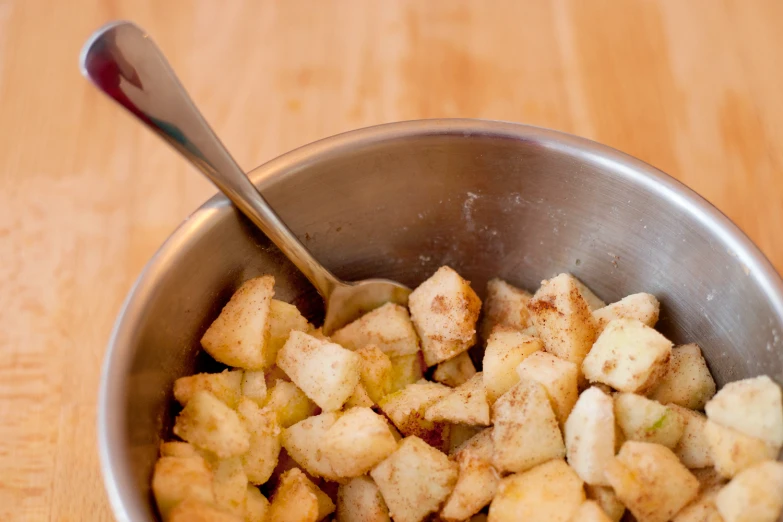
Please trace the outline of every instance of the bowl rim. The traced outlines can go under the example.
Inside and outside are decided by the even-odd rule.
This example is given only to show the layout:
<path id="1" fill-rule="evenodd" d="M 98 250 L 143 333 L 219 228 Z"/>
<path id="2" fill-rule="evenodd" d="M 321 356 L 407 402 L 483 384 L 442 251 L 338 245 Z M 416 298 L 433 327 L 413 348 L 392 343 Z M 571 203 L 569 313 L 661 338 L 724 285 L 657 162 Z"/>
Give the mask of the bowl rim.
<path id="1" fill-rule="evenodd" d="M 712 204 L 682 183 L 658 169 L 625 153 L 591 140 L 563 132 L 524 124 L 492 120 L 459 118 L 414 120 L 376 125 L 342 133 L 307 144 L 274 158 L 251 171 L 248 176 L 260 190 L 293 175 L 313 163 L 341 155 L 345 152 L 377 143 L 415 136 L 460 135 L 464 137 L 485 136 L 533 142 L 557 153 L 583 158 L 597 164 L 611 165 L 612 169 L 630 181 L 675 204 L 707 228 L 745 268 L 746 272 L 760 287 L 783 325 L 783 280 L 768 259 L 740 228 Z M 147 263 L 131 288 L 119 312 L 110 336 L 101 371 L 97 412 L 98 452 L 104 484 L 114 516 L 120 521 L 139 521 L 142 515 L 140 507 L 131 505 L 128 474 L 120 461 L 113 441 L 124 441 L 123 428 L 124 409 L 117 408 L 122 400 L 117 379 L 125 379 L 132 354 L 131 347 L 134 330 L 146 303 L 169 262 L 204 227 L 219 220 L 218 216 L 231 210 L 229 200 L 218 192 L 186 218 L 172 233 Z"/>

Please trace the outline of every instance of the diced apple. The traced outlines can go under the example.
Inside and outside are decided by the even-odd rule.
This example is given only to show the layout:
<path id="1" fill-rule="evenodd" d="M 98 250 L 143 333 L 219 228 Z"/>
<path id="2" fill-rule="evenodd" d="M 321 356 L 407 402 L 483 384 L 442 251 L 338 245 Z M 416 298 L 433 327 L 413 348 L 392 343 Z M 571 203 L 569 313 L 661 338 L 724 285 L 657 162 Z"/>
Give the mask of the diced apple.
<path id="1" fill-rule="evenodd" d="M 361 382 L 356 387 L 353 393 L 344 404 L 344 408 L 347 409 L 357 407 L 371 407 L 375 404 L 372 400 Z"/>
<path id="2" fill-rule="evenodd" d="M 627 441 L 614 459 L 610 460 L 605 469 L 605 474 L 621 502 L 626 505 L 639 522 L 666 522 L 696 497 L 699 490 L 699 481 L 679 461 L 671 450 L 658 444 L 633 441 Z"/>
<path id="3" fill-rule="evenodd" d="M 546 390 L 556 416 L 562 427 L 565 423 L 578 398 L 578 384 L 579 370 L 576 365 L 543 351 L 539 351 L 532 354 L 523 360 L 517 367 L 517 373 L 521 379 L 531 379 L 540 383 Z"/>
<path id="4" fill-rule="evenodd" d="M 169 518 L 169 522 L 243 522 L 243 518 L 235 514 L 226 511 L 212 504 L 193 498 L 188 498 L 177 505 L 171 512 Z"/>
<path id="5" fill-rule="evenodd" d="M 242 422 L 250 435 L 250 443 L 249 450 L 241 456 L 243 467 L 247 476 L 247 480 L 253 484 L 260 485 L 268 481 L 277 464 L 281 446 L 281 432 L 277 415 L 274 411 L 267 408 L 260 409 L 254 401 L 243 398 L 238 405 L 237 411 Z"/>
<path id="6" fill-rule="evenodd" d="M 385 353 L 375 346 L 369 345 L 357 350 L 356 354 L 360 356 L 360 381 L 373 403 L 377 403 L 386 395 L 391 392 L 393 369 L 391 360 Z"/>
<path id="7" fill-rule="evenodd" d="M 370 475 L 378 486 L 395 522 L 420 522 L 429 514 L 435 512 L 451 492 L 457 482 L 458 474 L 458 465 L 449 460 L 447 456 L 414 435 L 403 439 L 397 450 L 372 470 Z"/>
<path id="8" fill-rule="evenodd" d="M 490 425 L 490 408 L 488 403 L 482 374 L 478 373 L 466 382 L 456 388 L 447 395 L 427 408 L 425 415 L 426 420 L 434 422 L 447 422 L 458 424 L 486 426 Z"/>
<path id="9" fill-rule="evenodd" d="M 265 377 L 265 373 L 262 371 L 245 371 L 242 376 L 240 390 L 242 396 L 252 400 L 261 407 L 267 402 L 267 390 Z"/>
<path id="10" fill-rule="evenodd" d="M 419 344 L 417 335 L 408 312 L 404 307 L 393 303 L 387 303 L 382 306 L 368 313 L 332 334 L 331 337 L 334 342 L 350 350 L 357 350 L 366 346 L 375 346 L 391 357 L 413 354 L 419 351 Z"/>
<path id="11" fill-rule="evenodd" d="M 600 334 L 609 322 L 616 319 L 634 319 L 639 321 L 650 327 L 654 327 L 658 320 L 660 308 L 660 304 L 655 296 L 645 293 L 636 293 L 628 296 L 619 301 L 593 311 L 593 317 L 595 320 L 598 333 Z"/>
<path id="12" fill-rule="evenodd" d="M 715 503 L 725 522 L 774 522 L 778 520 L 783 509 L 783 466 L 780 462 L 768 461 L 756 465 L 743 471 L 736 476 L 723 488 L 716 494 Z"/>
<path id="13" fill-rule="evenodd" d="M 626 510 L 625 506 L 619 501 L 615 492 L 611 487 L 601 486 L 595 486 L 586 484 L 585 489 L 587 498 L 596 502 L 612 522 L 620 522 Z"/>
<path id="14" fill-rule="evenodd" d="M 541 286 L 529 304 L 532 320 L 547 351 L 563 359 L 580 365 L 591 348 L 596 338 L 596 326 L 589 306 L 579 289 L 576 279 L 569 274 L 561 274 L 556 277 L 542 282 Z"/>
<path id="15" fill-rule="evenodd" d="M 390 358 L 392 365 L 392 372 L 391 383 L 389 393 L 392 393 L 401 390 L 410 384 L 416 383 L 423 378 L 424 370 L 424 366 L 421 352 L 414 354 L 395 357 Z"/>
<path id="16" fill-rule="evenodd" d="M 337 481 L 339 477 L 326 457 L 322 448 L 323 440 L 326 434 L 339 418 L 339 413 L 325 412 L 306 419 L 284 430 L 282 436 L 282 445 L 290 456 L 308 473 L 315 477 L 323 477 L 329 480 Z"/>
<path id="17" fill-rule="evenodd" d="M 715 501 L 718 490 L 714 489 L 701 494 L 692 502 L 675 515 L 671 522 L 725 522 L 718 511 Z"/>
<path id="18" fill-rule="evenodd" d="M 266 353 L 270 328 L 270 307 L 274 291 L 274 278 L 270 276 L 262 276 L 247 281 L 235 292 L 218 317 L 207 330 L 201 340 L 202 347 L 216 360 L 230 366 L 248 369 L 263 369 L 266 365 Z"/>
<path id="19" fill-rule="evenodd" d="M 440 516 L 445 522 L 456 522 L 465 520 L 477 513 L 492 500 L 496 493 L 500 477 L 493 467 L 483 460 L 477 458 L 471 459 L 463 459 L 459 464 L 459 473 L 457 482 L 451 494 L 448 498 L 441 511 Z"/>
<path id="20" fill-rule="evenodd" d="M 314 484 L 307 478 L 301 470 L 294 468 L 284 473 L 279 484 L 272 497 L 269 510 L 269 522 L 318 522 L 333 512 L 335 507 L 331 500 Z"/>
<path id="21" fill-rule="evenodd" d="M 705 405 L 705 410 L 709 419 L 719 424 L 733 429 L 751 437 L 757 438 L 765 441 L 779 449 L 783 443 L 783 404 L 780 387 L 767 376 L 761 376 L 733 382 L 727 384 Z"/>
<path id="22" fill-rule="evenodd" d="M 581 505 L 571 518 L 571 522 L 612 522 L 608 516 L 596 502 L 588 500 Z"/>
<path id="23" fill-rule="evenodd" d="M 523 472 L 551 459 L 563 458 L 565 454 L 565 447 L 558 423 L 545 390 L 542 385 L 534 381 L 523 380 L 498 399 L 492 409 L 493 432 L 492 437 L 494 447 L 493 464 L 500 472 Z"/>
<path id="24" fill-rule="evenodd" d="M 176 400 L 184 407 L 197 391 L 207 391 L 211 393 L 230 407 L 234 408 L 239 400 L 241 392 L 240 385 L 243 375 L 242 370 L 229 371 L 227 370 L 220 373 L 202 373 L 177 379 L 174 384 L 174 395 Z"/>
<path id="25" fill-rule="evenodd" d="M 778 449 L 765 441 L 723 426 L 709 419 L 704 426 L 704 436 L 709 447 L 711 457 L 718 472 L 724 477 L 729 478 L 733 477 L 741 471 L 765 460 L 774 459 L 778 453 Z"/>
<path id="26" fill-rule="evenodd" d="M 707 402 L 715 395 L 716 385 L 699 348 L 695 343 L 676 347 L 672 351 L 671 358 L 659 383 L 650 394 L 651 398 L 665 404 L 672 403 L 693 410 L 702 410 Z"/>
<path id="27" fill-rule="evenodd" d="M 353 392 L 360 379 L 360 369 L 361 358 L 355 353 L 336 344 L 319 340 L 302 332 L 293 331 L 284 345 L 278 353 L 277 364 L 308 397 L 325 411 L 334 411 L 340 409 Z"/>
<path id="28" fill-rule="evenodd" d="M 684 431 L 686 420 L 678 411 L 642 396 L 631 393 L 619 393 L 614 397 L 615 407 L 615 416 L 617 423 L 622 430 L 626 440 L 656 443 L 672 449 L 676 447 Z"/>
<path id="29" fill-rule="evenodd" d="M 422 439 L 432 446 L 444 451 L 448 448 L 449 440 L 449 427 L 447 423 L 429 421 L 425 417 L 427 408 L 450 394 L 453 389 L 440 384 L 428 382 L 410 384 L 402 390 L 388 395 L 380 401 L 379 406 L 384 413 L 394 424 L 401 433 L 406 436 L 414 435 Z"/>
<path id="30" fill-rule="evenodd" d="M 583 373 L 590 381 L 604 383 L 619 391 L 642 394 L 656 386 L 660 378 L 665 372 L 671 355 L 672 343 L 662 335 L 653 329 L 638 321 L 629 319 L 617 319 L 608 324 L 591 349 L 582 366 Z"/>
<path id="31" fill-rule="evenodd" d="M 615 456 L 615 426 L 614 407 L 612 398 L 596 387 L 592 387 L 581 394 L 568 419 L 565 424 L 565 440 L 568 462 L 582 480 L 589 484 L 594 485 L 608 486 L 609 483 L 604 473 L 605 465 Z"/>
<path id="32" fill-rule="evenodd" d="M 160 457 L 180 457 L 184 458 L 198 456 L 199 454 L 195 447 L 186 442 L 178 441 L 161 442 L 160 449 Z"/>
<path id="33" fill-rule="evenodd" d="M 467 281 L 449 267 L 443 266 L 412 292 L 409 298 L 409 306 L 411 317 L 420 338 L 424 360 L 427 366 L 432 366 L 455 356 L 471 347 L 476 341 L 476 324 L 481 306 L 480 300 Z"/>
<path id="34" fill-rule="evenodd" d="M 488 340 L 483 360 L 483 372 L 485 388 L 489 402 L 493 403 L 502 395 L 519 382 L 519 376 L 516 371 L 517 366 L 530 355 L 543 349 L 543 344 L 540 339 L 523 334 L 516 330 L 500 326 L 493 331 Z"/>
<path id="35" fill-rule="evenodd" d="M 467 351 L 462 353 L 449 360 L 439 363 L 433 373 L 433 380 L 451 387 L 456 387 L 464 383 L 476 374 L 476 369 Z"/>
<path id="36" fill-rule="evenodd" d="M 291 382 L 290 377 L 281 369 L 278 366 L 274 365 L 272 367 L 265 371 L 265 376 L 266 386 L 269 393 L 274 385 L 278 380 L 282 380 L 287 382 Z"/>
<path id="37" fill-rule="evenodd" d="M 585 499 L 583 483 L 572 469 L 562 460 L 551 460 L 526 472 L 511 475 L 501 480 L 497 493 L 490 505 L 488 522 L 512 522 L 527 521 L 568 522 Z"/>
<path id="38" fill-rule="evenodd" d="M 208 503 L 214 502 L 213 483 L 212 473 L 203 458 L 198 456 L 184 458 L 163 456 L 155 464 L 152 482 L 152 490 L 160 513 L 163 520 L 168 520 L 172 509 L 179 503 L 188 498 L 196 499 Z"/>
<path id="39" fill-rule="evenodd" d="M 213 490 L 215 498 L 215 504 L 220 508 L 232 513 L 242 516 L 244 515 L 247 492 L 248 478 L 243 467 L 242 460 L 240 457 L 233 457 L 226 459 L 216 460 L 211 464 L 213 476 Z"/>
<path id="40" fill-rule="evenodd" d="M 337 505 L 337 520 L 341 522 L 391 522 L 386 504 L 376 483 L 369 476 L 361 476 L 352 479 L 346 483 L 339 485 Z"/>
<path id="41" fill-rule="evenodd" d="M 317 410 L 317 406 L 294 383 L 282 380 L 278 380 L 268 393 L 269 397 L 265 407 L 276 412 L 280 426 L 286 428 L 291 426 L 315 414 Z"/>
<path id="42" fill-rule="evenodd" d="M 265 368 L 269 368 L 274 365 L 279 351 L 284 345 L 288 338 L 291 331 L 297 331 L 306 332 L 310 331 L 311 327 L 307 320 L 294 305 L 273 299 L 272 298 L 270 306 L 270 328 L 269 337 L 265 352 Z"/>
<path id="43" fill-rule="evenodd" d="M 266 522 L 270 503 L 257 487 L 250 484 L 247 485 L 245 518 L 244 522 Z"/>
<path id="44" fill-rule="evenodd" d="M 393 452 L 397 448 L 397 443 L 394 438 L 385 419 L 368 408 L 357 407 L 347 410 L 325 433 L 319 444 L 322 453 L 337 476 L 350 478 L 362 475 Z"/>
<path id="45" fill-rule="evenodd" d="M 672 404 L 668 406 L 678 413 L 685 421 L 683 433 L 674 451 L 677 456 L 684 465 L 689 468 L 705 468 L 713 465 L 708 442 L 704 432 L 707 420 L 704 415 L 695 411 Z"/>
<path id="46" fill-rule="evenodd" d="M 523 330 L 528 327 L 530 323 L 529 312 L 527 306 L 532 297 L 530 293 L 515 287 L 500 279 L 494 278 L 487 283 L 487 296 L 484 303 L 484 315 L 481 325 L 482 337 L 486 340 L 496 326 L 501 325 L 519 330 Z"/>
<path id="47" fill-rule="evenodd" d="M 243 454 L 250 448 L 250 436 L 235 411 L 207 391 L 199 391 L 194 394 L 180 414 L 177 416 L 173 430 L 176 435 L 197 447 L 210 451 L 222 459 Z"/>

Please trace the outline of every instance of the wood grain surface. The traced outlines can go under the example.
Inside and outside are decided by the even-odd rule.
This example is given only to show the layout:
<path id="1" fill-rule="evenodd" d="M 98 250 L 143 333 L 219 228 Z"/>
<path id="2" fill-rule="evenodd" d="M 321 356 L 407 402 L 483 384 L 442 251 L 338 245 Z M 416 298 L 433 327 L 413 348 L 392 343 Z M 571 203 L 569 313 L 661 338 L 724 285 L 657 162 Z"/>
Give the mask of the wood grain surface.
<path id="1" fill-rule="evenodd" d="M 147 28 L 171 60 L 194 99 L 246 169 L 295 147 L 349 129 L 398 120 L 439 117 L 476 117 L 516 121 L 555 128 L 598 140 L 645 160 L 689 184 L 738 223 L 782 271 L 783 264 L 783 2 L 776 0 L 543 0 L 539 1 L 373 0 L 338 1 L 144 0 L 0 0 L 0 286 L 3 306 L 0 315 L 0 520 L 102 521 L 111 519 L 99 472 L 95 431 L 96 392 L 105 344 L 123 298 L 146 261 L 176 226 L 215 189 L 155 138 L 93 90 L 78 74 L 77 58 L 81 44 L 96 27 L 113 18 L 132 19 Z"/>

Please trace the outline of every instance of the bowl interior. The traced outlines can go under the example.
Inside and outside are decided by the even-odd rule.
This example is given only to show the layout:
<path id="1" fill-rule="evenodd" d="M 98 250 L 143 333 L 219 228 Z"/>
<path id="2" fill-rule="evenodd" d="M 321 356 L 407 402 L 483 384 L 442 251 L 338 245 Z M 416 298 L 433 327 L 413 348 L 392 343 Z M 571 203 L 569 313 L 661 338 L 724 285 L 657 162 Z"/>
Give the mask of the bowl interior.
<path id="1" fill-rule="evenodd" d="M 253 175 L 266 198 L 321 261 L 342 278 L 388 277 L 414 286 L 445 263 L 469 279 L 482 298 L 487 279 L 498 276 L 533 291 L 541 280 L 566 270 L 576 275 L 608 303 L 640 290 L 655 294 L 663 304 L 659 329 L 677 343 L 699 342 L 719 383 L 767 372 L 780 382 L 783 371 L 783 294 L 779 277 L 752 244 L 724 217 L 689 190 L 645 164 L 604 146 L 559 133 L 519 125 L 461 120 L 401 123 L 356 131 L 307 146 L 259 168 Z M 245 279 L 268 272 L 275 276 L 277 297 L 300 306 L 312 320 L 319 320 L 322 301 L 286 259 L 221 197 L 215 197 L 190 217 L 156 255 L 138 282 L 116 327 L 105 369 L 99 416 L 102 460 L 112 503 L 119 520 L 155 520 L 148 485 L 160 438 L 169 434 L 172 381 L 202 364 L 198 339 L 233 291 Z"/>

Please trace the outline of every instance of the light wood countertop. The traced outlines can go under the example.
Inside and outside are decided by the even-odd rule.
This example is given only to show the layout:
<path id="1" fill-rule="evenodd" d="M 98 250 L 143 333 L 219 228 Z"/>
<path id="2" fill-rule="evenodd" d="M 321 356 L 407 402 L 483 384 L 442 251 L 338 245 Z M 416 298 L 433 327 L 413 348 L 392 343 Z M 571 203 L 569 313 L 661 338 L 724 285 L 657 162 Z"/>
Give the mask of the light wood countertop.
<path id="1" fill-rule="evenodd" d="M 248 169 L 297 146 L 350 129 L 397 120 L 438 117 L 475 117 L 516 121 L 554 128 L 595 139 L 641 158 L 689 184 L 738 223 L 782 271 L 783 264 L 783 2 L 775 0 L 675 0 L 427 1 L 55 0 L 0 0 L 0 279 L 3 310 L 0 316 L 0 520 L 109 521 L 111 517 L 101 481 L 95 439 L 96 392 L 106 341 L 122 301 L 141 268 L 178 223 L 214 192 L 214 188 L 154 137 L 100 95 L 80 77 L 77 66 L 78 50 L 91 31 L 109 19 L 130 18 L 149 30 L 175 66 L 192 95 L 242 165 Z"/>

